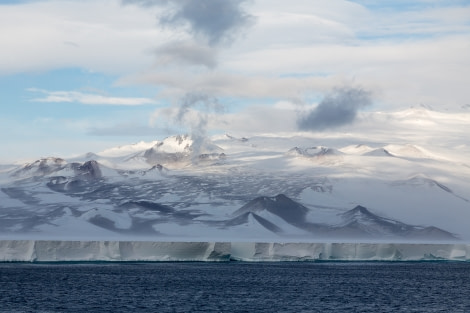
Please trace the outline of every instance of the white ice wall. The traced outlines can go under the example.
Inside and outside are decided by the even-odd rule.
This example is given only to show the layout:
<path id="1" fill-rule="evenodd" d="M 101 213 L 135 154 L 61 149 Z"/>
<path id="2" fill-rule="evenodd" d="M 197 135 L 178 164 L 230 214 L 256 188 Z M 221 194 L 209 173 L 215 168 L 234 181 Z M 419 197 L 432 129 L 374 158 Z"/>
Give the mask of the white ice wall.
<path id="1" fill-rule="evenodd" d="M 68 241 L 0 240 L 0 262 L 22 261 L 29 262 L 86 261 L 227 261 L 231 259 L 246 261 L 292 261 L 315 260 L 360 261 L 398 261 L 447 260 L 470 261 L 470 244 L 431 244 L 391 243 L 267 243 L 245 242 L 164 242 L 136 241 Z"/>
<path id="2" fill-rule="evenodd" d="M 200 242 L 155 242 L 133 241 L 54 241 L 14 240 L 2 240 L 0 243 L 0 261 L 52 262 L 61 261 L 228 261 L 230 256 L 230 243 Z"/>
<path id="3" fill-rule="evenodd" d="M 470 244 L 432 244 L 392 243 L 261 243 L 240 242 L 231 244 L 231 258 L 246 261 L 291 261 L 314 260 L 362 261 L 396 261 L 445 260 L 453 260 L 470 261 Z"/>

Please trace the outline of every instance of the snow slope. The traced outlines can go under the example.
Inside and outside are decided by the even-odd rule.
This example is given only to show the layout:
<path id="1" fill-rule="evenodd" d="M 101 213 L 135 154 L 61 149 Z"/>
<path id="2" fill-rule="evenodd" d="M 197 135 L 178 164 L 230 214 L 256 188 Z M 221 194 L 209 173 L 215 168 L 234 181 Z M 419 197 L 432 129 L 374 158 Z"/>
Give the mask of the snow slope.
<path id="1" fill-rule="evenodd" d="M 0 166 L 0 239 L 88 240 L 211 241 L 215 238 L 225 241 L 273 242 L 362 241 L 376 240 L 398 242 L 470 241 L 470 147 L 465 130 L 470 123 L 470 115 L 411 109 L 394 113 L 373 112 L 366 116 L 360 116 L 355 129 L 317 133 L 261 134 L 250 136 L 219 135 L 212 138 L 193 138 L 187 135 L 172 136 L 163 140 L 118 147 L 69 159 L 49 157 L 21 165 Z"/>

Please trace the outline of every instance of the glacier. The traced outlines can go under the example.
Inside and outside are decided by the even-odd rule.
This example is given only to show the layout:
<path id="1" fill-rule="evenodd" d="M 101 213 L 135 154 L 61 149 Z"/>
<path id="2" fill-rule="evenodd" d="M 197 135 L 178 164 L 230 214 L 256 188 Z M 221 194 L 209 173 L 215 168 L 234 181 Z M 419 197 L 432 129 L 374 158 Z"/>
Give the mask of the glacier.
<path id="1" fill-rule="evenodd" d="M 327 242 L 310 243 L 305 242 L 193 242 L 115 241 L 70 241 L 48 240 L 0 240 L 0 262 L 139 262 L 178 261 L 193 261 L 224 262 L 232 260 L 236 261 L 259 262 L 284 261 L 434 261 L 438 260 L 455 261 L 470 261 L 470 244 L 462 243 L 367 243 L 347 242 L 343 243 Z"/>

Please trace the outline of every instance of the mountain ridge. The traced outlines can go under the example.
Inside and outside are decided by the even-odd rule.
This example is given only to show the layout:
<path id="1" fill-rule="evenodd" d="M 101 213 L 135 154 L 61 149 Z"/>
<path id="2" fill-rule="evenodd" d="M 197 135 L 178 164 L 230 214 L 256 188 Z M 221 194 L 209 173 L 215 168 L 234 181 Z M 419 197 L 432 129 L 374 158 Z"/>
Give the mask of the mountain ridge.
<path id="1" fill-rule="evenodd" d="M 418 150 L 417 145 L 370 143 L 358 139 L 359 144 L 328 139 L 325 143 L 314 136 L 276 137 L 244 137 L 220 136 L 212 142 L 208 137 L 195 143 L 205 145 L 207 149 L 198 149 L 191 137 L 182 135 L 149 144 L 141 143 L 104 154 L 87 154 L 69 159 L 50 157 L 15 166 L 2 167 L 0 174 L 0 236 L 38 235 L 63 236 L 68 234 L 76 236 L 114 234 L 125 238 L 134 236 L 162 236 L 242 238 L 317 240 L 428 240 L 433 241 L 470 239 L 466 217 L 470 218 L 468 168 L 443 158 L 432 158 L 437 154 L 428 147 Z M 171 213 L 151 208 L 145 205 L 159 204 L 171 208 Z M 384 147 L 390 147 L 402 153 L 392 157 L 383 152 Z M 365 154 L 375 149 L 383 153 L 372 157 Z M 155 155 L 154 159 L 144 157 L 146 152 Z M 173 162 L 172 157 L 181 157 L 181 161 Z M 92 231 L 80 232 L 81 227 Z"/>

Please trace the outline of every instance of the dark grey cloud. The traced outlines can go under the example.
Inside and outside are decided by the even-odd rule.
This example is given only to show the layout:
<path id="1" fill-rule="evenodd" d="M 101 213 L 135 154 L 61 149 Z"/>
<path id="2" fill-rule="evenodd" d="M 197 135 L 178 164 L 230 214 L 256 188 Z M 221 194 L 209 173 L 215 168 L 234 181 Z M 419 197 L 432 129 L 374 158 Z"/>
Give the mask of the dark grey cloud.
<path id="1" fill-rule="evenodd" d="M 194 65 L 201 65 L 211 69 L 217 66 L 217 51 L 205 45 L 200 45 L 194 42 L 182 41 L 173 42 L 159 47 L 156 51 L 158 58 L 158 62 L 161 64 L 171 64 Z"/>
<path id="2" fill-rule="evenodd" d="M 246 12 L 242 6 L 248 0 L 177 0 L 173 1 L 159 0 L 123 0 L 123 4 L 135 4 L 147 7 L 154 6 L 164 6 L 166 11 L 159 17 L 159 21 L 162 26 L 171 27 L 189 27 L 188 31 L 197 37 L 201 37 L 205 39 L 209 45 L 216 45 L 225 43 L 229 43 L 238 35 L 239 31 L 248 26 L 254 22 L 254 17 Z"/>
<path id="3" fill-rule="evenodd" d="M 253 21 L 253 17 L 244 11 L 241 6 L 244 0 L 186 0 L 179 1 L 180 5 L 172 12 L 160 19 L 162 25 L 178 26 L 184 24 L 189 24 L 191 31 L 196 35 L 205 37 L 210 45 L 213 45 L 233 40 L 236 33 L 241 29 L 249 24 Z"/>
<path id="4" fill-rule="evenodd" d="M 320 102 L 317 107 L 299 118 L 297 123 L 299 130 L 318 131 L 333 128 L 352 123 L 355 119 L 359 110 L 371 104 L 372 100 L 370 92 L 364 90 L 359 88 L 337 88 Z"/>

